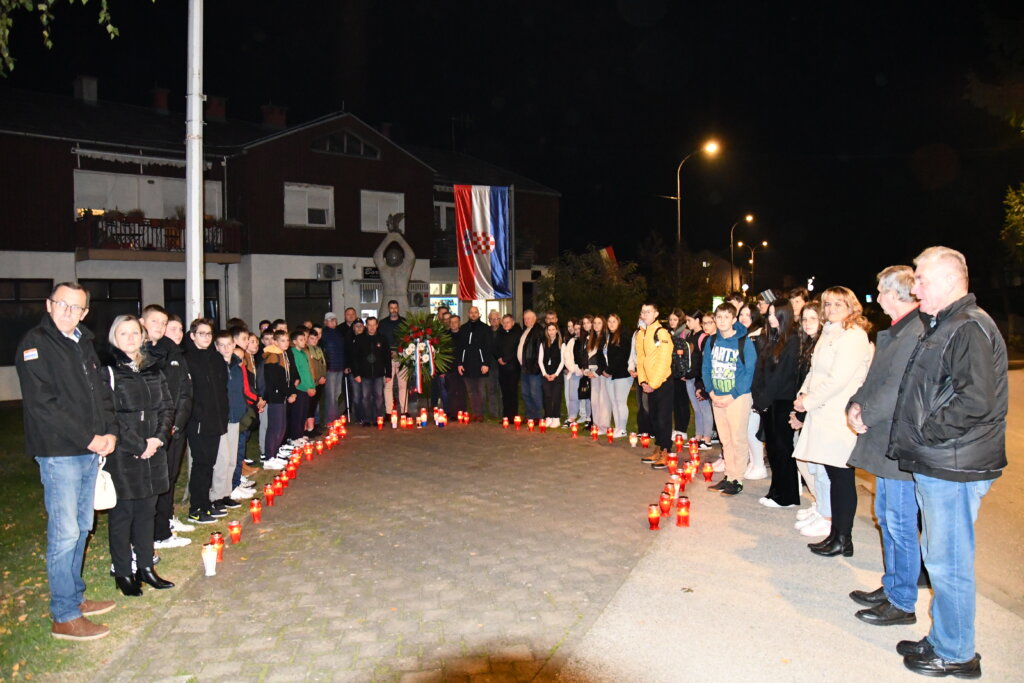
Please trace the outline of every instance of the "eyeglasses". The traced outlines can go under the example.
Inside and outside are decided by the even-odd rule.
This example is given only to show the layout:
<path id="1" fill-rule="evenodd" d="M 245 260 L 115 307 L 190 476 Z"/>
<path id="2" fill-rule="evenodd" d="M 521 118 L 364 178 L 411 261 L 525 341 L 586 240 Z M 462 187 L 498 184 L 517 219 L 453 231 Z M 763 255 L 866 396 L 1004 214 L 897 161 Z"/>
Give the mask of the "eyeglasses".
<path id="1" fill-rule="evenodd" d="M 197 331 L 193 333 L 193 335 L 199 337 L 212 337 L 212 332 L 207 331 L 205 332 L 201 331 Z"/>
<path id="2" fill-rule="evenodd" d="M 52 304 L 56 306 L 58 311 L 63 312 L 70 310 L 73 315 L 81 315 L 87 308 L 78 305 L 70 304 L 62 300 L 48 299 Z"/>

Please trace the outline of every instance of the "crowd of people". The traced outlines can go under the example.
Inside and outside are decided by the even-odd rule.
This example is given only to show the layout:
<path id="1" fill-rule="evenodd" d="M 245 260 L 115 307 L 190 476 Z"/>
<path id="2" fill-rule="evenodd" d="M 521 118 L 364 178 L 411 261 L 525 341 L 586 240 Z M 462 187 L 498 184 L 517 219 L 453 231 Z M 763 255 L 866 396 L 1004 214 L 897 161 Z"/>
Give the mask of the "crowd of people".
<path id="1" fill-rule="evenodd" d="M 110 515 L 109 540 L 114 582 L 126 596 L 142 595 L 141 584 L 172 588 L 153 568 L 154 550 L 189 544 L 179 533 L 214 521 L 252 495 L 254 468 L 282 469 L 293 446 L 342 414 L 368 427 L 393 410 L 403 414 L 426 403 L 479 419 L 520 415 L 551 427 L 594 426 L 618 439 L 628 435 L 632 391 L 637 431 L 651 436 L 656 446 L 641 462 L 661 470 L 676 439 L 691 435 L 703 450 L 722 444 L 713 491 L 736 497 L 752 479 L 772 478 L 760 504 L 771 509 L 799 508 L 805 488 L 811 504 L 797 511 L 795 525 L 817 556 L 851 556 L 857 497 L 855 467 L 876 476 L 875 509 L 883 540 L 884 573 L 880 589 L 850 593 L 864 622 L 881 625 L 913 623 L 922 555 L 935 593 L 932 630 L 924 640 L 897 646 L 909 668 L 930 675 L 980 676 L 980 659 L 974 651 L 973 525 L 981 499 L 1005 466 L 1006 348 L 996 326 L 968 292 L 967 262 L 955 250 L 933 246 L 908 266 L 891 266 L 878 274 L 878 303 L 892 322 L 871 341 L 871 326 L 854 291 L 837 285 L 813 298 L 808 290 L 764 291 L 753 302 L 736 292 L 712 310 L 662 310 L 653 302 L 644 303 L 634 324 L 627 325 L 619 311 L 559 320 L 557 313 L 524 311 L 521 321 L 470 306 L 466 322 L 443 306 L 435 314 L 452 340 L 452 365 L 432 377 L 429 397 L 413 394 L 397 353 L 396 334 L 404 320 L 397 301 L 388 302 L 388 316 L 360 320 L 352 307 L 318 322 L 261 321 L 254 329 L 236 318 L 223 330 L 202 317 L 188 325 L 156 304 L 144 307 L 141 317 L 120 315 L 109 328 L 109 360 L 101 364 L 88 329 L 79 324 L 88 311 L 88 294 L 78 283 L 60 283 L 47 302 L 48 316 L 22 340 L 17 360 L 25 406 L 26 448 L 39 461 L 49 519 L 47 555 L 54 637 L 80 640 L 103 637 L 107 628 L 85 618 L 112 609 L 114 604 L 85 600 L 80 563 L 92 519 L 93 483 L 104 459 L 118 496 Z M 187 446 L 190 457 L 187 523 L 173 516 L 173 494 Z M 248 442 L 256 439 L 263 462 L 246 459 Z"/>

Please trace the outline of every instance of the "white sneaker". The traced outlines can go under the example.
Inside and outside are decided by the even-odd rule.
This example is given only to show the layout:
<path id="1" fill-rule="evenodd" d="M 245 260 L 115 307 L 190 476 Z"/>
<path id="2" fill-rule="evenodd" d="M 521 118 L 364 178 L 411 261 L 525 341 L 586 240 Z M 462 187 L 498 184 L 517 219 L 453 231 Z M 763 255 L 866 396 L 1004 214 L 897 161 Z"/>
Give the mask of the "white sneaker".
<path id="1" fill-rule="evenodd" d="M 712 470 L 715 472 L 724 472 L 726 468 L 724 457 L 720 457 L 712 463 Z"/>
<path id="2" fill-rule="evenodd" d="M 808 517 L 817 515 L 817 510 L 816 503 L 812 503 L 809 507 L 800 509 L 796 514 L 797 520 L 803 520 L 808 518 Z"/>
<path id="3" fill-rule="evenodd" d="M 284 459 L 275 457 L 268 460 L 263 464 L 263 469 L 268 470 L 280 470 L 284 469 L 288 465 L 288 461 Z"/>
<path id="4" fill-rule="evenodd" d="M 713 448 L 712 447 L 709 443 L 701 441 L 699 445 L 699 450 L 704 451 L 710 450 Z"/>
<path id="5" fill-rule="evenodd" d="M 749 480 L 759 480 L 766 479 L 768 475 L 766 469 L 763 465 L 759 468 L 752 464 L 747 469 L 743 478 Z"/>
<path id="6" fill-rule="evenodd" d="M 794 505 L 781 505 L 772 499 L 767 497 L 761 497 L 758 502 L 762 505 L 769 508 L 779 508 L 777 509 L 794 507 Z"/>
<path id="7" fill-rule="evenodd" d="M 240 484 L 247 487 L 251 487 L 255 485 L 255 482 L 251 479 L 244 475 L 240 475 Z"/>
<path id="8" fill-rule="evenodd" d="M 811 524 L 822 517 L 817 513 L 816 509 L 814 513 L 807 516 L 802 519 L 798 520 L 794 523 L 794 528 L 799 530 Z"/>
<path id="9" fill-rule="evenodd" d="M 154 549 L 162 549 L 182 547 L 189 545 L 192 543 L 191 538 L 180 537 L 174 534 L 173 534 L 168 538 L 161 541 L 154 541 L 153 545 Z"/>
<path id="10" fill-rule="evenodd" d="M 828 535 L 831 531 L 831 522 L 823 517 L 818 517 L 815 521 L 799 530 L 802 535 L 812 537 L 823 537 Z"/>
<path id="11" fill-rule="evenodd" d="M 628 432 L 625 430 L 619 430 L 615 432 L 614 433 L 614 438 L 623 438 L 628 436 Z"/>
<path id="12" fill-rule="evenodd" d="M 193 525 L 180 522 L 178 519 L 172 516 L 170 520 L 170 528 L 172 532 L 190 532 L 195 530 L 195 526 Z"/>
<path id="13" fill-rule="evenodd" d="M 231 492 L 230 496 L 232 499 L 237 501 L 252 498 L 254 494 L 252 490 L 239 485 Z"/>

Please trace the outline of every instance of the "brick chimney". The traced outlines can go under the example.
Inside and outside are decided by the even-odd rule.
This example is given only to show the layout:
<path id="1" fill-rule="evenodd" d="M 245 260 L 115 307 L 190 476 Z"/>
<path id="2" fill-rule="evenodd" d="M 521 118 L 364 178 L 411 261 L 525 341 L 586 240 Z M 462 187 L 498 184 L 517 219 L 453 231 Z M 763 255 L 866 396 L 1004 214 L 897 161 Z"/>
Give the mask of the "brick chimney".
<path id="1" fill-rule="evenodd" d="M 219 96 L 208 95 L 206 101 L 205 120 L 223 122 L 226 120 L 226 106 L 227 98 Z"/>
<path id="2" fill-rule="evenodd" d="M 263 118 L 263 125 L 270 128 L 284 129 L 287 125 L 286 116 L 287 111 L 287 107 L 270 103 L 261 106 Z"/>
<path id="3" fill-rule="evenodd" d="M 165 115 L 169 113 L 169 89 L 157 86 L 152 89 L 152 104 L 153 108 L 157 113 Z"/>
<path id="4" fill-rule="evenodd" d="M 94 105 L 98 103 L 98 81 L 97 77 L 88 75 L 77 75 L 73 82 L 73 90 L 75 98 L 89 104 Z"/>

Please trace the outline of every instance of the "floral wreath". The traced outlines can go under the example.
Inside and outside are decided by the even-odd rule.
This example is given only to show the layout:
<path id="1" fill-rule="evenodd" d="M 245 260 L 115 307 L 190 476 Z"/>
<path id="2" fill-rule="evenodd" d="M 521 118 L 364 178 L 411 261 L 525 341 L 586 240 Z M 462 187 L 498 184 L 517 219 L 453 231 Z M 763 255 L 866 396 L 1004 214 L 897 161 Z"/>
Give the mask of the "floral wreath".
<path id="1" fill-rule="evenodd" d="M 407 370 L 413 381 L 410 391 L 424 394 L 428 392 L 431 377 L 445 373 L 451 366 L 454 356 L 453 339 L 446 326 L 431 313 L 410 313 L 396 330 L 396 345 L 395 350 L 400 367 Z"/>

